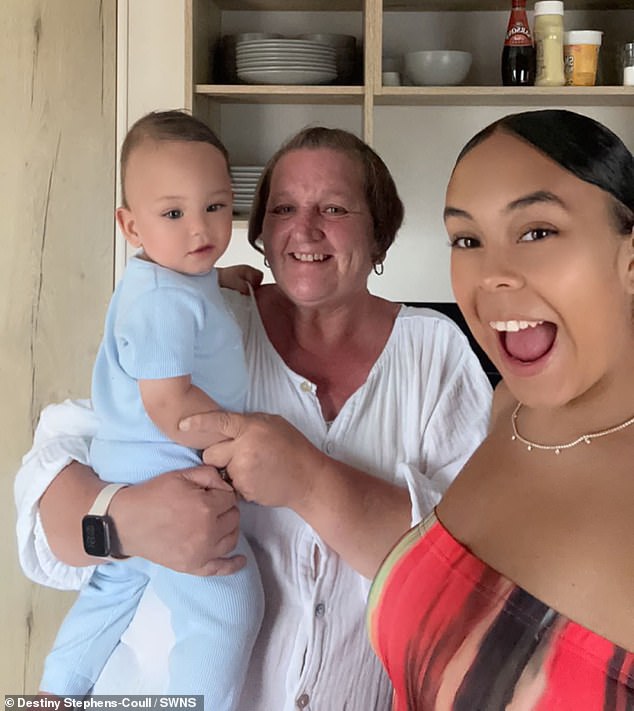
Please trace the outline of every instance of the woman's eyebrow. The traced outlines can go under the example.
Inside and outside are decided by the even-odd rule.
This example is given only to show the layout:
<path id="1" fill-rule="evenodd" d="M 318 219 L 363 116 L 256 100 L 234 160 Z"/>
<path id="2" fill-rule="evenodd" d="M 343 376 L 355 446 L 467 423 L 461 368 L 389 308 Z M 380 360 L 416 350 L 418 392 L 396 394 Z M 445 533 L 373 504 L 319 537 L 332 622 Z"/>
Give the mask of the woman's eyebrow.
<path id="1" fill-rule="evenodd" d="M 470 213 L 464 210 L 450 206 L 446 206 L 443 213 L 443 219 L 446 220 L 451 217 L 456 217 L 468 219 L 472 220 L 473 218 Z"/>
<path id="2" fill-rule="evenodd" d="M 552 192 L 541 190 L 539 190 L 519 198 L 510 202 L 504 211 L 508 212 L 535 204 L 540 203 L 554 203 L 564 208 L 566 207 L 564 201 Z"/>
<path id="3" fill-rule="evenodd" d="M 543 203 L 552 203 L 557 204 L 566 209 L 564 201 L 553 193 L 543 190 L 539 190 L 511 201 L 504 209 L 505 214 L 534 204 Z M 473 220 L 472 216 L 468 211 L 458 208 L 450 206 L 446 206 L 444 210 L 443 216 L 446 221 L 449 218 L 454 217 Z"/>

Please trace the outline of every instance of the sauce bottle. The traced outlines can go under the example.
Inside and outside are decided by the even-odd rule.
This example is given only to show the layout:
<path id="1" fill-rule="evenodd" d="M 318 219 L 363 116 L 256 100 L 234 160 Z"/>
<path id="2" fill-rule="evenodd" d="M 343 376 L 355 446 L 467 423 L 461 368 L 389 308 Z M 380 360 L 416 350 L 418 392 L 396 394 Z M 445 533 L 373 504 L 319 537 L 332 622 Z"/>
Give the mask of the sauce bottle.
<path id="1" fill-rule="evenodd" d="M 534 84 L 536 64 L 535 50 L 526 12 L 526 0 L 512 0 L 512 8 L 510 13 L 501 62 L 502 81 L 504 86 L 526 86 Z"/>
<path id="2" fill-rule="evenodd" d="M 535 86 L 561 86 L 565 85 L 564 64 L 564 27 L 563 23 L 564 5 L 561 0 L 542 0 L 535 3 L 534 10 L 534 32 L 537 60 L 537 69 L 535 81 Z"/>
<path id="3" fill-rule="evenodd" d="M 622 53 L 623 63 L 623 86 L 634 86 L 634 42 L 629 42 L 624 45 Z"/>

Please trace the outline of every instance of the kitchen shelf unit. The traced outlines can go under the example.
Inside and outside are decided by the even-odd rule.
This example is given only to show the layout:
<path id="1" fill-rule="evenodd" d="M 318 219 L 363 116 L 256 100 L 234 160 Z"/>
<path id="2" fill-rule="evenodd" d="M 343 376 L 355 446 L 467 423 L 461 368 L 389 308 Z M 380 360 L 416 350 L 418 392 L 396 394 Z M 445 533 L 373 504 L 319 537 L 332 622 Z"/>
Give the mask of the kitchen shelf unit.
<path id="1" fill-rule="evenodd" d="M 356 105 L 362 107 L 362 135 L 367 142 L 373 144 L 374 106 L 555 106 L 634 106 L 634 88 L 619 86 L 568 87 L 526 87 L 480 86 L 424 87 L 415 86 L 383 87 L 381 83 L 381 59 L 383 51 L 384 19 L 387 13 L 434 13 L 510 11 L 509 0 L 367 0 L 360 2 L 353 0 L 291 0 L 287 2 L 276 0 L 187 0 L 188 26 L 190 36 L 186 41 L 191 50 L 187 81 L 191 81 L 192 108 L 214 124 L 214 106 L 235 103 L 267 104 Z M 210 60 L 211 50 L 221 35 L 223 13 L 236 11 L 252 13 L 297 12 L 301 24 L 301 12 L 324 12 L 335 19 L 338 12 L 357 12 L 362 16 L 363 70 L 363 84 L 359 86 L 302 86 L 222 85 L 210 83 L 208 79 L 212 72 Z M 634 10 L 634 1 L 566 0 L 566 10 L 583 10 L 603 13 Z M 245 25 L 244 32 L 252 29 Z"/>

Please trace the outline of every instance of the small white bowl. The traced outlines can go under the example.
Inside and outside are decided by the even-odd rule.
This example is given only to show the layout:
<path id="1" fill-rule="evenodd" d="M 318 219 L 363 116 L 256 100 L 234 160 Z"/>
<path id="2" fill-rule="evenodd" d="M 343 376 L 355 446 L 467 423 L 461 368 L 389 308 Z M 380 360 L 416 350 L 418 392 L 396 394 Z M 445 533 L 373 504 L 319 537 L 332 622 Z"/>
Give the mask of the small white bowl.
<path id="1" fill-rule="evenodd" d="M 457 85 L 464 81 L 469 71 L 472 61 L 472 56 L 470 52 L 455 50 L 427 50 L 407 53 L 404 58 L 405 74 L 414 85 L 421 86 L 444 86 Z"/>
<path id="2" fill-rule="evenodd" d="M 401 86 L 401 80 L 400 73 L 395 71 L 386 71 L 382 73 L 382 86 Z"/>
<path id="3" fill-rule="evenodd" d="M 389 57 L 382 57 L 382 72 L 402 72 L 402 57 L 397 57 L 391 56 Z"/>

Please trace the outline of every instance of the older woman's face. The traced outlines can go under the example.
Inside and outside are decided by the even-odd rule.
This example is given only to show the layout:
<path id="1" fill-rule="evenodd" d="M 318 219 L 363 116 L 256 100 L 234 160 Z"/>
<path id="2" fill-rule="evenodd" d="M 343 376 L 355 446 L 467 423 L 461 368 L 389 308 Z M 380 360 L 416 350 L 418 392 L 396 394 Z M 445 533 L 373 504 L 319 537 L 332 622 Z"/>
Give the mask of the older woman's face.
<path id="1" fill-rule="evenodd" d="M 261 235 L 265 252 L 278 285 L 293 302 L 308 306 L 316 306 L 352 298 L 353 294 L 367 292 L 367 279 L 372 267 L 375 248 L 372 219 L 365 197 L 362 167 L 344 153 L 333 149 L 318 148 L 293 150 L 283 156 L 273 170 Z"/>

